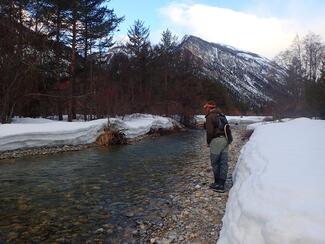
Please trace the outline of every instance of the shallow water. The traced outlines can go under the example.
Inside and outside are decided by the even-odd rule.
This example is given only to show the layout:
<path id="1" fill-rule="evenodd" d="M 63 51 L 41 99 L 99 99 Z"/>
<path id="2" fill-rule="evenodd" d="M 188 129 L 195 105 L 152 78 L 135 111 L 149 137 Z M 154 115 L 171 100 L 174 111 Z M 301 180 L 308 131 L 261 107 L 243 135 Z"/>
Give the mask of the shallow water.
<path id="1" fill-rule="evenodd" d="M 137 239 L 136 229 L 139 224 L 148 222 L 158 226 L 162 223 L 161 211 L 167 208 L 170 203 L 169 199 L 175 185 L 182 180 L 181 170 L 185 167 L 189 167 L 198 160 L 203 160 L 203 154 L 207 153 L 205 146 L 205 136 L 202 130 L 191 131 L 155 138 L 146 139 L 131 145 L 113 147 L 109 149 L 103 148 L 93 148 L 82 151 L 34 158 L 26 158 L 13 161 L 0 161 L 0 241 L 45 242 L 43 241 L 74 242 L 103 240 L 107 241 Z"/>

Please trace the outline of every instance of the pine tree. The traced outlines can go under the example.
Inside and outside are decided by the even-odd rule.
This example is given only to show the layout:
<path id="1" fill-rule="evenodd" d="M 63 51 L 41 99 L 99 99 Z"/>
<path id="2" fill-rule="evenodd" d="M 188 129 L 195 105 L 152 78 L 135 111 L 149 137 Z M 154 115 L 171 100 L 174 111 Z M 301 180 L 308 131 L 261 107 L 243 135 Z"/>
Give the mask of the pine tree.
<path id="1" fill-rule="evenodd" d="M 290 66 L 289 64 L 287 75 L 288 73 L 287 79 L 286 79 L 289 90 L 289 92 L 293 95 L 294 99 L 298 102 L 300 101 L 304 93 L 304 81 L 302 69 L 300 61 L 295 57 L 292 60 Z"/>
<path id="2" fill-rule="evenodd" d="M 18 23 L 23 24 L 25 20 L 24 21 L 23 15 L 24 15 L 23 11 L 27 8 L 27 6 L 30 2 L 30 0 L 4 0 L 0 1 L 0 13 L 2 16 L 7 18 Z"/>
<path id="3" fill-rule="evenodd" d="M 322 64 L 321 73 L 320 77 L 317 83 L 318 83 L 318 87 L 320 95 L 319 98 L 319 103 L 318 105 L 320 118 L 325 119 L 325 58 L 323 58 Z"/>
<path id="4" fill-rule="evenodd" d="M 37 64 L 33 56 L 34 52 L 29 49 L 31 42 L 31 34 L 25 26 L 26 22 L 23 15 L 24 9 L 27 5 L 29 1 L 25 0 L 4 0 L 0 2 L 0 72 L 1 76 L 0 81 L 0 122 L 5 123 L 10 122 L 18 103 L 33 89 L 35 82 L 33 79 L 36 73 L 35 68 Z"/>
<path id="5" fill-rule="evenodd" d="M 127 50 L 130 55 L 136 59 L 144 59 L 148 56 L 150 48 L 149 35 L 150 35 L 149 28 L 145 27 L 143 22 L 139 20 L 136 20 L 135 22 L 128 31 L 128 35 L 129 41 L 126 46 Z"/>
<path id="6" fill-rule="evenodd" d="M 320 77 L 318 81 L 320 83 L 324 85 L 325 85 L 325 58 L 324 56 L 322 63 L 322 67 L 320 73 Z"/>
<path id="7" fill-rule="evenodd" d="M 70 70 L 70 95 L 69 102 L 68 117 L 68 121 L 70 122 L 74 119 L 76 119 L 76 103 L 75 98 L 76 92 L 76 77 L 77 55 L 77 32 L 78 10 L 78 4 L 77 0 L 72 0 L 70 8 L 71 14 L 70 19 L 71 17 L 71 27 L 72 25 L 71 32 L 72 37 L 71 40 L 71 49 Z"/>
<path id="8" fill-rule="evenodd" d="M 318 82 L 309 82 L 306 88 L 306 99 L 309 105 L 310 105 L 310 109 L 313 116 L 314 115 L 321 117 L 319 118 L 325 119 L 325 59 L 322 63 L 322 65 L 320 77 L 317 81 Z"/>
<path id="9" fill-rule="evenodd" d="M 135 83 L 131 85 L 131 100 L 134 104 L 136 84 L 138 85 L 138 91 L 145 100 L 145 84 L 148 77 L 148 66 L 150 59 L 150 55 L 151 47 L 149 39 L 149 28 L 145 27 L 143 22 L 137 19 L 134 24 L 128 31 L 128 35 L 129 41 L 126 45 L 126 49 L 127 53 L 131 56 L 131 61 L 134 74 L 134 79 Z"/>
<path id="10" fill-rule="evenodd" d="M 50 0 L 43 0 L 42 8 L 41 12 L 41 19 L 43 19 L 43 23 L 47 31 L 47 37 L 50 39 L 54 39 L 54 44 L 53 48 L 54 52 L 53 66 L 53 70 L 56 82 L 57 83 L 63 79 L 69 76 L 69 68 L 64 61 L 70 59 L 70 57 L 66 56 L 66 53 L 62 51 L 64 44 L 66 44 L 68 40 L 69 16 L 69 10 L 71 6 L 70 1 Z M 58 110 L 59 120 L 63 120 L 63 103 L 65 99 L 58 98 L 57 102 L 57 106 Z"/>
<path id="11" fill-rule="evenodd" d="M 80 0 L 80 21 L 81 25 L 80 32 L 80 42 L 83 48 L 83 55 L 87 61 L 88 55 L 92 53 L 94 48 L 98 49 L 99 46 L 102 50 L 109 47 L 113 45 L 112 39 L 114 31 L 116 30 L 118 26 L 124 19 L 124 17 L 117 17 L 113 9 L 109 9 L 103 4 L 107 5 L 108 0 Z"/>
<path id="12" fill-rule="evenodd" d="M 177 36 L 173 35 L 171 31 L 169 29 L 165 29 L 167 30 L 163 31 L 160 43 L 158 45 L 159 50 L 163 53 L 171 55 L 169 54 L 172 54 L 174 52 L 178 44 L 178 40 Z"/>
<path id="13" fill-rule="evenodd" d="M 94 65 L 100 66 L 105 59 L 105 54 L 109 48 L 113 45 L 113 35 L 119 25 L 124 19 L 124 17 L 117 17 L 113 9 L 106 8 L 109 1 L 101 0 L 79 0 L 80 4 L 79 13 L 79 23 L 80 21 L 78 41 L 80 47 L 81 54 L 84 58 L 85 81 L 85 92 L 91 96 L 95 95 L 94 69 Z M 90 107 L 91 111 L 94 106 L 92 99 L 86 99 L 84 107 Z M 93 114 L 93 111 L 89 112 Z"/>
<path id="14" fill-rule="evenodd" d="M 171 34 L 173 33 L 168 29 L 162 33 L 162 36 L 161 41 L 158 45 L 158 53 L 159 53 L 163 68 L 164 68 L 163 75 L 164 73 L 164 86 L 165 92 L 167 95 L 168 89 L 168 80 L 173 64 L 174 53 L 178 44 L 177 41 L 177 37 Z"/>
<path id="15" fill-rule="evenodd" d="M 29 20 L 29 28 L 33 30 L 36 33 L 43 33 L 41 32 L 45 30 L 42 28 L 40 28 L 42 23 L 46 22 L 45 16 L 43 13 L 45 4 L 45 0 L 31 0 L 27 6 L 27 10 L 29 13 L 31 17 Z"/>

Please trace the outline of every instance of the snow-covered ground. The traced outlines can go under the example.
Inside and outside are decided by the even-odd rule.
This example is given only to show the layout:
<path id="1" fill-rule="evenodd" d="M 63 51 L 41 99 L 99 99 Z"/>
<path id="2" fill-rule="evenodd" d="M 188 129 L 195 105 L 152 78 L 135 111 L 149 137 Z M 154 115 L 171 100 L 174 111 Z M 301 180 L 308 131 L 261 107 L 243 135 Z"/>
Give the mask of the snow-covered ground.
<path id="1" fill-rule="evenodd" d="M 63 122 L 40 118 L 36 119 L 28 118 L 15 118 L 12 124 L 0 124 L 0 151 L 13 150 L 23 148 L 28 148 L 45 146 L 68 145 L 73 145 L 93 143 L 104 129 L 108 121 L 107 119 L 101 119 L 85 122 Z M 110 125 L 117 129 L 122 130 L 128 139 L 134 138 L 146 134 L 152 129 L 157 129 L 161 128 L 166 129 L 170 129 L 177 125 L 177 122 L 169 118 L 145 114 L 135 114 L 126 116 L 123 118 L 110 118 Z"/>
<path id="2" fill-rule="evenodd" d="M 267 119 L 271 119 L 273 117 L 267 116 L 227 116 L 226 114 L 226 117 L 229 123 L 239 123 L 237 124 L 244 123 L 254 123 L 261 122 Z M 195 118 L 194 119 L 197 124 L 201 124 L 205 122 L 205 115 L 197 115 L 193 117 Z"/>
<path id="3" fill-rule="evenodd" d="M 130 139 L 144 135 L 148 133 L 151 129 L 155 130 L 160 128 L 165 129 L 171 129 L 175 127 L 180 127 L 180 124 L 171 118 L 152 115 L 146 114 L 133 114 L 131 115 L 127 115 L 123 118 L 119 117 L 110 119 L 110 124 L 115 128 L 124 132 L 126 138 Z"/>
<path id="4" fill-rule="evenodd" d="M 249 124 L 247 126 L 247 130 L 255 130 L 255 128 L 259 127 L 259 126 L 273 123 L 286 122 L 290 121 L 291 120 L 293 119 L 291 118 L 283 118 L 283 119 L 272 121 L 265 121 Z"/>
<path id="5" fill-rule="evenodd" d="M 261 121 L 272 119 L 272 117 L 270 116 L 226 116 L 229 123 L 248 123 L 263 122 Z"/>
<path id="6" fill-rule="evenodd" d="M 325 243 L 325 179 L 324 175 L 325 169 L 325 121 L 300 118 L 282 123 L 272 123 L 255 127 L 254 133 L 242 150 L 233 176 L 234 184 L 230 192 L 225 215 L 223 219 L 223 226 L 218 244 L 283 244 L 318 244 Z"/>

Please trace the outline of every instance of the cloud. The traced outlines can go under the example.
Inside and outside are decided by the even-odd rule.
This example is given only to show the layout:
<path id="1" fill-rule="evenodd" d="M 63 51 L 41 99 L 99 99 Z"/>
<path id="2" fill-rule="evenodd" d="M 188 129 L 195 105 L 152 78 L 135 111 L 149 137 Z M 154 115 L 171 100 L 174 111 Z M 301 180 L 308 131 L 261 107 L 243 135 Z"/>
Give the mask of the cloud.
<path id="1" fill-rule="evenodd" d="M 179 33 L 181 29 L 184 34 L 191 34 L 196 35 L 208 41 L 227 44 L 245 50 L 252 51 L 271 58 L 290 45 L 296 34 L 305 34 L 309 29 L 293 19 L 288 19 L 277 17 L 263 17 L 259 14 L 236 11 L 230 9 L 200 4 L 178 3 L 174 2 L 160 9 L 160 13 L 168 23 L 169 27 Z M 317 31 L 325 27 L 324 24 L 318 24 Z"/>

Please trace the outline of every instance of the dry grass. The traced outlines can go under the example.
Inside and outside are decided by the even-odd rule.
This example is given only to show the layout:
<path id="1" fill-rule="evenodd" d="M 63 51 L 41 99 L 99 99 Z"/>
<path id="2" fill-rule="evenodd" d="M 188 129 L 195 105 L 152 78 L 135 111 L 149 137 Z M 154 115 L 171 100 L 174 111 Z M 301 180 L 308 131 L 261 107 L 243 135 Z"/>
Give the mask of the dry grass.
<path id="1" fill-rule="evenodd" d="M 122 132 L 118 131 L 113 131 L 108 128 L 105 128 L 103 132 L 96 140 L 96 144 L 103 146 L 115 145 L 122 144 L 126 144 L 127 142 L 127 141 L 124 134 Z"/>

